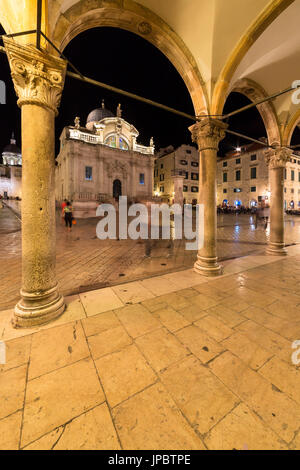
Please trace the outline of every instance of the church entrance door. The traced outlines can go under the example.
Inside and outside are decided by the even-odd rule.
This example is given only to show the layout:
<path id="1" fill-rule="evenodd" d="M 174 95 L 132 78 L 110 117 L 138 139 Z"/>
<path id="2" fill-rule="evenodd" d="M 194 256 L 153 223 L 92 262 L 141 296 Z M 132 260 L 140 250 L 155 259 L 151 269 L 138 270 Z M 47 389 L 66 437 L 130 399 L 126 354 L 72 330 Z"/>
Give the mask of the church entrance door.
<path id="1" fill-rule="evenodd" d="M 113 196 L 116 200 L 117 199 L 122 195 L 122 185 L 120 180 L 119 179 L 115 179 L 113 183 Z"/>

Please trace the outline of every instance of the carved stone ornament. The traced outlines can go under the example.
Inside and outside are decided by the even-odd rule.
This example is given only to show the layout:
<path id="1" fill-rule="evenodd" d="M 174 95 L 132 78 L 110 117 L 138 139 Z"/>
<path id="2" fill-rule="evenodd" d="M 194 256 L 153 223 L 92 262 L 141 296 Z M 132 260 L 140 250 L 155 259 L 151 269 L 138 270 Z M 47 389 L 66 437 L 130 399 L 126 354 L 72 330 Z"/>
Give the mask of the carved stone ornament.
<path id="1" fill-rule="evenodd" d="M 18 106 L 20 107 L 25 104 L 34 104 L 50 108 L 57 115 L 65 79 L 66 69 L 66 61 L 39 50 L 32 46 L 23 46 L 10 39 L 4 37 L 3 39 L 11 70 L 11 74 L 18 99 Z"/>
<path id="2" fill-rule="evenodd" d="M 289 160 L 292 154 L 292 150 L 282 147 L 277 147 L 279 148 L 272 149 L 268 149 L 265 153 L 265 157 L 267 165 L 272 169 L 279 168 L 285 168 L 286 164 Z"/>
<path id="3" fill-rule="evenodd" d="M 140 34 L 147 35 L 151 33 L 152 32 L 152 28 L 150 24 L 147 22 L 144 21 L 138 24 L 138 30 Z"/>
<path id="4" fill-rule="evenodd" d="M 226 136 L 225 131 L 228 126 L 227 124 L 221 121 L 214 119 L 206 118 L 189 127 L 189 129 L 192 135 L 192 141 L 198 144 L 199 151 L 210 149 L 214 150 L 218 150 L 218 146 L 220 141 Z"/>

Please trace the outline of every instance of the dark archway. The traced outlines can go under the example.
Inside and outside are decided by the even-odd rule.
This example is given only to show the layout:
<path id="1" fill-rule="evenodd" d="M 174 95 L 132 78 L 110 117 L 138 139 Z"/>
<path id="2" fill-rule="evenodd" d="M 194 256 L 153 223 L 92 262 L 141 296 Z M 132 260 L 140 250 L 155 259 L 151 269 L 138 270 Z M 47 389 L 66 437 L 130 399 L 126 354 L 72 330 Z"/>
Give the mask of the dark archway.
<path id="1" fill-rule="evenodd" d="M 113 181 L 113 196 L 117 201 L 122 194 L 122 184 L 120 180 L 118 179 L 117 179 Z"/>

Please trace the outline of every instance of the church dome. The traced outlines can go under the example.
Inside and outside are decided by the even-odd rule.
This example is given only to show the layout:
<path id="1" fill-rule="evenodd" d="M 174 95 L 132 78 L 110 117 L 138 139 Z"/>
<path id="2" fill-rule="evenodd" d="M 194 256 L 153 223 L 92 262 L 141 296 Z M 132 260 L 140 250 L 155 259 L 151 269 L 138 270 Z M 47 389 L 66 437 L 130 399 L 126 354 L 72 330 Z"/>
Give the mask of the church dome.
<path id="1" fill-rule="evenodd" d="M 105 118 L 114 117 L 114 114 L 104 106 L 104 100 L 102 103 L 102 107 L 100 108 L 98 108 L 90 112 L 87 118 L 86 124 L 90 123 L 91 122 L 96 122 L 100 121 Z"/>

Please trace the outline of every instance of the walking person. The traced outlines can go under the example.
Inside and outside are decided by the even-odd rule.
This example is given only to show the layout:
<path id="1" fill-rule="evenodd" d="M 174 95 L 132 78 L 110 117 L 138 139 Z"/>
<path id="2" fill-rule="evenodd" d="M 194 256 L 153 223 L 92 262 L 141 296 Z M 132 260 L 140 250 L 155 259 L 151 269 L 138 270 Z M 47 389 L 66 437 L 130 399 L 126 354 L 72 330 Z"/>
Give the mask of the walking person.
<path id="1" fill-rule="evenodd" d="M 73 213 L 73 209 L 69 201 L 67 201 L 65 206 L 63 210 L 64 210 L 65 225 L 69 232 L 70 232 L 72 227 Z"/>

